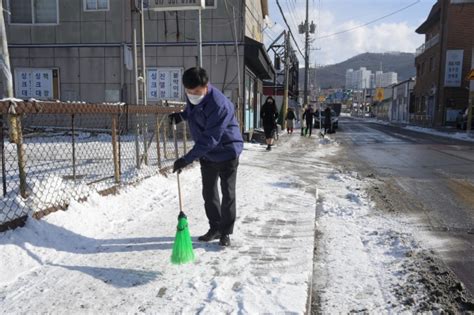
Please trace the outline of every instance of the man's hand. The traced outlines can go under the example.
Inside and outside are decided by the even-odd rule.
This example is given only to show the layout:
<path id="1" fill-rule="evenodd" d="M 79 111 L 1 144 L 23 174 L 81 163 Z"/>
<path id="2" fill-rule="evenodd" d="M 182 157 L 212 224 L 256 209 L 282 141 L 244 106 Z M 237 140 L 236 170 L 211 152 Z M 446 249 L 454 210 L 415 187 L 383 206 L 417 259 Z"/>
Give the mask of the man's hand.
<path id="1" fill-rule="evenodd" d="M 178 174 L 182 172 L 180 171 L 189 164 L 184 158 L 179 158 L 174 162 L 173 169 L 173 173 L 178 172 Z"/>
<path id="2" fill-rule="evenodd" d="M 176 124 L 180 123 L 183 119 L 181 115 L 181 113 L 173 113 L 168 116 L 170 124 L 173 124 L 173 122 Z"/>

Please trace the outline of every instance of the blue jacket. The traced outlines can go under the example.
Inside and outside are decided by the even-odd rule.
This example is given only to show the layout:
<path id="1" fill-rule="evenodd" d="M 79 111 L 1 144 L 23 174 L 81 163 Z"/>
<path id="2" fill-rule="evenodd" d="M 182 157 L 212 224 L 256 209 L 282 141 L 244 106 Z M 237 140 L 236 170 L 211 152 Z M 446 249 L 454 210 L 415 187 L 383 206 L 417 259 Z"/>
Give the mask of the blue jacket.
<path id="1" fill-rule="evenodd" d="M 235 116 L 234 104 L 216 88 L 209 84 L 208 87 L 208 93 L 198 105 L 193 105 L 188 101 L 185 109 L 181 114 L 182 118 L 188 121 L 191 135 L 195 143 L 193 148 L 183 158 L 189 163 L 201 158 L 207 160 L 215 162 L 219 162 L 231 160 L 237 158 L 243 150 L 243 140 L 238 123 Z"/>

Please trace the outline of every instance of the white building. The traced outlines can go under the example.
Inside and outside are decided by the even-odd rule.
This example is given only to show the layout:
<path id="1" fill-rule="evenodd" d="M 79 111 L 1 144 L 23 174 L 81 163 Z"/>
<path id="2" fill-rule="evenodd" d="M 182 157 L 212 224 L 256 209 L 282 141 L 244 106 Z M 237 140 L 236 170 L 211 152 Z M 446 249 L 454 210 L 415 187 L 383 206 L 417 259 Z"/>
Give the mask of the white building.
<path id="1" fill-rule="evenodd" d="M 364 67 L 362 67 L 358 70 L 348 69 L 346 72 L 346 88 L 349 89 L 353 89 L 357 90 L 366 89 L 371 87 L 371 78 L 372 72 Z"/>
<path id="2" fill-rule="evenodd" d="M 375 85 L 372 87 L 376 88 L 385 87 L 389 86 L 398 82 L 398 74 L 394 72 L 388 72 L 384 73 L 381 71 L 376 71 L 375 76 Z"/>
<path id="3" fill-rule="evenodd" d="M 388 72 L 382 74 L 381 85 L 380 87 L 385 87 L 398 83 L 398 74 L 394 72 Z"/>
<path id="4" fill-rule="evenodd" d="M 353 69 L 348 69 L 347 71 L 346 69 L 345 82 L 345 87 L 348 89 L 352 89 L 353 81 L 352 82 L 353 74 Z"/>

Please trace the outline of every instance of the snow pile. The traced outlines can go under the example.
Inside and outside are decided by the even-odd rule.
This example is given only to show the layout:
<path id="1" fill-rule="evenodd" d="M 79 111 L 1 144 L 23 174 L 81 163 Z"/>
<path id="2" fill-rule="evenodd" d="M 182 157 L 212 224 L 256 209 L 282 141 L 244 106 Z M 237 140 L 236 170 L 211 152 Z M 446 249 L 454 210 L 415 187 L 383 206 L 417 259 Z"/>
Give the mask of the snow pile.
<path id="1" fill-rule="evenodd" d="M 448 133 L 428 128 L 426 128 L 415 126 L 407 126 L 404 128 L 411 130 L 428 134 L 440 136 L 455 139 L 467 141 L 474 141 L 474 135 L 471 135 L 465 132 Z"/>
<path id="2" fill-rule="evenodd" d="M 413 312 L 454 312 L 459 311 L 456 300 L 462 297 L 462 291 L 451 291 L 458 285 L 423 246 L 419 243 L 417 230 L 394 215 L 379 209 L 370 201 L 366 191 L 373 184 L 368 180 L 362 181 L 357 173 L 344 173 L 332 170 L 325 178 L 321 178 L 318 193 L 317 218 L 317 237 L 314 272 L 315 276 L 313 285 L 317 299 L 317 311 L 324 313 L 367 313 L 371 314 Z"/>
<path id="3" fill-rule="evenodd" d="M 65 180 L 61 177 L 54 175 L 49 175 L 42 179 L 33 178 L 31 181 L 31 195 L 29 196 L 28 203 L 32 209 L 44 210 L 50 207 L 60 206 L 64 206 L 70 203 L 74 199 L 78 200 L 87 197 L 91 191 L 90 187 L 81 181 Z"/>

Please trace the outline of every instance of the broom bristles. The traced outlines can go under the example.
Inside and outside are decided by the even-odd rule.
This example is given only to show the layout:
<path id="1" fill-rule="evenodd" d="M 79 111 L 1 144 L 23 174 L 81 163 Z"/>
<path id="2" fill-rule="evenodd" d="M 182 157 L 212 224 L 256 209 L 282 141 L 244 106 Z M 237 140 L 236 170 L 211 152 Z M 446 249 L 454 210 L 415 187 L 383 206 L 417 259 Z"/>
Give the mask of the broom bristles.
<path id="1" fill-rule="evenodd" d="M 187 217 L 181 212 L 178 218 L 178 222 L 176 234 L 173 246 L 173 249 L 171 257 L 171 262 L 174 264 L 184 264 L 189 263 L 194 261 L 195 257 L 194 255 L 192 242 L 188 226 Z"/>

